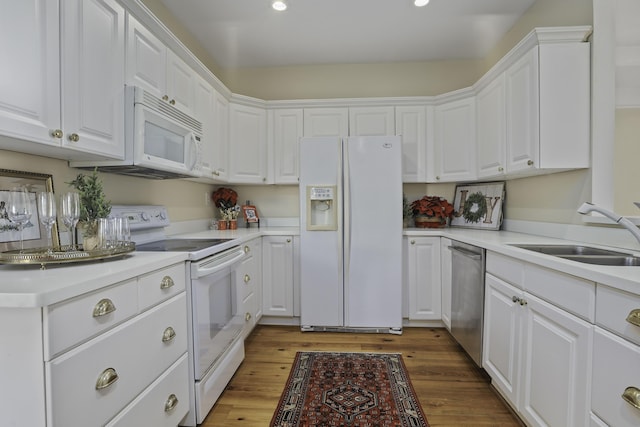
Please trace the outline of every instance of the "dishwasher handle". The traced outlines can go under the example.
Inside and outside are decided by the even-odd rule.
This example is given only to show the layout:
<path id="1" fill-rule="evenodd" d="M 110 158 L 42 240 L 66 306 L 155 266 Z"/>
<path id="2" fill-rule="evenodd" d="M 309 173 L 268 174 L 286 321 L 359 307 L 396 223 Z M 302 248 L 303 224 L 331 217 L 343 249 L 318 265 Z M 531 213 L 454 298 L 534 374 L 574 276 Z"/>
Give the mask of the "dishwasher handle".
<path id="1" fill-rule="evenodd" d="M 448 249 L 452 251 L 453 252 L 457 252 L 465 256 L 474 260 L 481 260 L 482 258 L 482 254 L 473 251 L 460 247 L 452 246 L 448 246 Z"/>

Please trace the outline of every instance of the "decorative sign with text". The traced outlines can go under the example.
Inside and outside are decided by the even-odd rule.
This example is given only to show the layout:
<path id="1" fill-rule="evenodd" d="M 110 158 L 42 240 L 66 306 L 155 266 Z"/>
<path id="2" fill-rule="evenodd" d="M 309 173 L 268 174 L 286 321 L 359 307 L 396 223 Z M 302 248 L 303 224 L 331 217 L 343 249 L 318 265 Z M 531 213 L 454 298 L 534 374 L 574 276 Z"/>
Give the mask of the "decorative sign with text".
<path id="1" fill-rule="evenodd" d="M 494 230 L 499 230 L 502 223 L 503 216 L 502 211 L 505 195 L 505 182 L 492 182 L 490 183 L 484 183 L 460 185 L 456 186 L 454 204 L 454 215 L 450 223 L 451 226 Z"/>

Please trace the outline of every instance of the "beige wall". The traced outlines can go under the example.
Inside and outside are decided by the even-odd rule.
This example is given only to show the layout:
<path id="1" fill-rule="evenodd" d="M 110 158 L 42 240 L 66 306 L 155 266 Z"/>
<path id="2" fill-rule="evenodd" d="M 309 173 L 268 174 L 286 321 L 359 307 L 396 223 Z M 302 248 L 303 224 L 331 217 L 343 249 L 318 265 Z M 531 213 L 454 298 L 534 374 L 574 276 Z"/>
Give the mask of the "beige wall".
<path id="1" fill-rule="evenodd" d="M 622 215 L 640 216 L 640 210 L 632 203 L 636 201 L 640 202 L 640 108 L 616 109 L 614 165 L 614 207 L 616 212 Z"/>

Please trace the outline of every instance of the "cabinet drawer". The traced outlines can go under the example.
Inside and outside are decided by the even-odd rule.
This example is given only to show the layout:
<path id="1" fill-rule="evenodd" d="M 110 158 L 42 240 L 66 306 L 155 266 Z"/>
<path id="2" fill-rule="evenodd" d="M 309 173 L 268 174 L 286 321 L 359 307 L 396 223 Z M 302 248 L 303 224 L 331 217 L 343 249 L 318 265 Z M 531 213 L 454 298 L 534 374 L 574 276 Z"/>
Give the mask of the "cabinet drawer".
<path id="1" fill-rule="evenodd" d="M 86 340 L 118 324 L 135 315 L 138 311 L 136 280 L 134 279 L 105 289 L 65 301 L 48 307 L 44 309 L 45 349 L 45 360 L 50 360 L 62 351 Z"/>
<path id="2" fill-rule="evenodd" d="M 524 263 L 521 262 L 513 258 L 492 252 L 487 252 L 486 257 L 486 272 L 490 273 L 499 278 L 523 290 L 524 278 Z"/>
<path id="3" fill-rule="evenodd" d="M 110 330 L 98 337 L 66 353 L 46 364 L 46 369 L 48 425 L 55 427 L 103 425 L 121 410 L 187 351 L 186 301 L 185 292 Z M 98 380 L 110 367 L 117 375 L 117 381 L 101 389 L 97 389 Z M 163 343 L 163 337 L 168 326 L 174 329 L 175 334 L 174 338 Z"/>
<path id="4" fill-rule="evenodd" d="M 596 316 L 596 323 L 604 328 L 609 330 L 637 344 L 640 344 L 640 324 L 636 324 L 640 319 L 640 296 L 598 284 L 597 289 Z M 629 317 L 630 321 L 626 321 Z"/>
<path id="5" fill-rule="evenodd" d="M 165 427 L 176 427 L 189 410 L 189 391 L 188 358 L 186 353 L 176 362 L 107 425 L 109 427 L 144 426 Z"/>
<path id="6" fill-rule="evenodd" d="M 596 327 L 594 339 L 593 378 L 592 386 L 591 409 L 598 417 L 610 426 L 623 427 L 640 426 L 640 410 L 627 402 L 621 396 L 627 387 L 634 387 L 640 390 L 640 348 L 608 332 Z"/>
<path id="7" fill-rule="evenodd" d="M 525 282 L 524 286 L 526 291 L 548 301 L 557 306 L 591 323 L 595 323 L 595 283 L 573 276 L 531 264 L 525 264 Z"/>
<path id="8" fill-rule="evenodd" d="M 185 290 L 186 274 L 186 268 L 184 263 L 180 263 L 146 275 L 138 277 L 138 295 L 140 310 L 144 310 Z"/>

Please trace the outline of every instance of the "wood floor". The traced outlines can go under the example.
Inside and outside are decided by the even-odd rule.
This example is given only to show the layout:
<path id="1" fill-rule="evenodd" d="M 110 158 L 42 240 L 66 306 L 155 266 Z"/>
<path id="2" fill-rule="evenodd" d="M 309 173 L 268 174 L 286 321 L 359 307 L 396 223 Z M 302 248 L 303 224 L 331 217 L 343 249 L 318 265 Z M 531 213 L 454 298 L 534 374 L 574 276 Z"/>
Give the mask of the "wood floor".
<path id="1" fill-rule="evenodd" d="M 402 335 L 311 332 L 301 333 L 298 327 L 258 326 L 245 342 L 245 360 L 212 410 L 201 426 L 210 427 L 244 426 L 259 427 L 268 426 L 289 374 L 296 351 L 348 351 L 401 352 L 412 383 L 431 426 L 523 426 L 490 386 L 488 377 L 484 371 L 477 368 L 445 329 L 435 328 L 405 328 Z"/>

